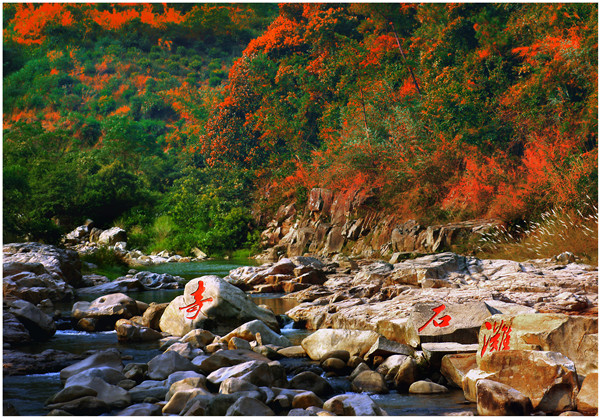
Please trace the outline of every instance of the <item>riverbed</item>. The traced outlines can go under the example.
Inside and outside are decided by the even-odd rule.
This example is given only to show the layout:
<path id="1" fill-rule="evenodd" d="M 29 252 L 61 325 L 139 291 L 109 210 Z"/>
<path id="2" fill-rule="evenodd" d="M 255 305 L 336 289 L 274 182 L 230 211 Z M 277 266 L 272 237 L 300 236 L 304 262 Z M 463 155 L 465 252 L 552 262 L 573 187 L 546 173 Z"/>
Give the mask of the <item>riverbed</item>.
<path id="1" fill-rule="evenodd" d="M 100 350 L 114 347 L 121 351 L 122 355 L 129 359 L 123 362 L 147 362 L 160 353 L 158 342 L 136 343 L 119 343 L 115 331 L 91 333 L 61 328 L 49 341 L 22 348 L 22 351 L 38 353 L 50 348 L 75 353 L 81 353 L 91 350 Z M 449 393 L 441 395 L 414 395 L 394 393 L 371 396 L 389 415 L 422 416 L 475 411 L 475 404 L 466 404 L 462 391 L 452 389 Z M 44 401 L 62 389 L 59 373 L 48 373 L 22 376 L 6 376 L 3 380 L 3 400 L 12 403 L 21 415 L 35 416 L 46 415 L 49 411 L 44 409 Z M 145 268 L 153 272 L 177 275 L 189 280 L 196 277 L 213 274 L 222 277 L 226 276 L 232 269 L 246 265 L 255 265 L 254 260 L 209 260 L 209 261 L 189 263 L 173 263 Z M 281 294 L 272 294 L 250 295 L 255 303 L 268 305 L 277 315 L 282 315 L 297 304 L 296 300 L 281 298 Z M 130 297 L 147 303 L 154 302 L 161 303 L 170 301 L 177 296 L 183 294 L 183 289 L 127 293 Z M 294 329 L 290 321 L 282 329 L 282 334 L 289 338 L 293 344 L 298 344 L 312 332 L 305 330 Z M 349 383 L 344 377 L 329 380 L 339 393 L 349 390 Z M 65 316 L 70 315 L 72 303 L 57 306 Z M 98 296 L 87 296 L 79 300 L 93 300 Z"/>

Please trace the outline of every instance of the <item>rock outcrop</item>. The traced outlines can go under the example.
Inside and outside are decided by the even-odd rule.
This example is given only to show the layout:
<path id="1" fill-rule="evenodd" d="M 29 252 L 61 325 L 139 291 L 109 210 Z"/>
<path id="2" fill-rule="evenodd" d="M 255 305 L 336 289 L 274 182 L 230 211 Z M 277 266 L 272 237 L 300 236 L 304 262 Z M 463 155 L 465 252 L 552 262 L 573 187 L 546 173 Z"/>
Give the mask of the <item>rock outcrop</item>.
<path id="1" fill-rule="evenodd" d="M 366 203 L 371 196 L 363 190 L 354 190 L 336 194 L 329 190 L 321 188 L 315 188 L 310 191 L 305 208 L 296 208 L 294 204 L 280 206 L 274 219 L 267 224 L 267 228 L 261 235 L 263 246 L 272 248 L 263 255 L 263 260 L 275 261 L 282 255 L 291 257 L 307 253 L 329 256 L 341 252 L 343 248 L 349 248 L 351 256 L 372 257 L 376 254 L 388 258 L 395 253 L 415 252 L 426 253 L 446 251 L 476 241 L 484 234 L 489 233 L 502 224 L 496 220 L 472 221 L 441 225 L 424 226 L 413 220 L 399 221 L 392 215 L 385 215 L 370 208 Z"/>
<path id="2" fill-rule="evenodd" d="M 3 245 L 3 296 L 22 299 L 35 304 L 47 299 L 53 302 L 65 301 L 73 299 L 75 288 L 84 286 L 81 271 L 81 263 L 76 252 L 59 248 L 51 245 L 30 242 L 7 244 Z"/>

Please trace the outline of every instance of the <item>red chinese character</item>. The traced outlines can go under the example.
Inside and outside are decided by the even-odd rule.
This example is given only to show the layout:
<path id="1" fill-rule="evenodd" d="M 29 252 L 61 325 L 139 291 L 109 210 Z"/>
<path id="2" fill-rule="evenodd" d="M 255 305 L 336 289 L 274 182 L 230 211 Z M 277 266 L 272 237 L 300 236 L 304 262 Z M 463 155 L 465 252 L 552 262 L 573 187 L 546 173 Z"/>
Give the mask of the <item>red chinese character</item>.
<path id="1" fill-rule="evenodd" d="M 194 298 L 194 302 L 186 306 L 178 308 L 181 310 L 185 308 L 187 313 L 194 315 L 192 316 L 187 316 L 188 319 L 193 320 L 197 317 L 202 307 L 204 302 L 212 302 L 213 298 L 202 299 L 202 295 L 205 289 L 203 282 L 199 281 L 198 289 L 191 294 Z"/>
<path id="2" fill-rule="evenodd" d="M 420 332 L 432 322 L 435 327 L 444 327 L 448 326 L 451 319 L 450 315 L 445 315 L 439 318 L 439 321 L 435 321 L 436 316 L 438 315 L 446 308 L 444 304 L 432 309 L 435 313 L 425 324 L 418 329 L 418 332 Z"/>
<path id="3" fill-rule="evenodd" d="M 505 350 L 510 350 L 510 335 L 512 328 L 505 324 L 504 324 L 502 320 L 499 326 L 497 323 L 492 324 L 486 321 L 484 324 L 487 330 L 491 330 L 491 335 L 488 337 L 484 335 L 483 340 L 483 344 L 481 354 L 483 356 L 488 348 L 489 347 L 489 352 Z"/>

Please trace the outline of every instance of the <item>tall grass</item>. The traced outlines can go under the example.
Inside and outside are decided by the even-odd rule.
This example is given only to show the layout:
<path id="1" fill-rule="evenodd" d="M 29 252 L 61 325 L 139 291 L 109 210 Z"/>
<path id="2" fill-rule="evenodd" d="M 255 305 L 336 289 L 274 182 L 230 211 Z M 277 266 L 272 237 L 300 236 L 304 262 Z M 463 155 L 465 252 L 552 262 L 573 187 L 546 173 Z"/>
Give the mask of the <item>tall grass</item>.
<path id="1" fill-rule="evenodd" d="M 568 210 L 561 208 L 556 208 L 542 214 L 539 220 L 524 225 L 510 228 L 502 227 L 482 237 L 481 244 L 477 252 L 478 256 L 485 258 L 501 258 L 522 261 L 533 259 L 551 258 L 565 252 L 571 252 L 582 262 L 598 266 L 598 207 L 596 203 L 589 201 L 583 209 Z"/>

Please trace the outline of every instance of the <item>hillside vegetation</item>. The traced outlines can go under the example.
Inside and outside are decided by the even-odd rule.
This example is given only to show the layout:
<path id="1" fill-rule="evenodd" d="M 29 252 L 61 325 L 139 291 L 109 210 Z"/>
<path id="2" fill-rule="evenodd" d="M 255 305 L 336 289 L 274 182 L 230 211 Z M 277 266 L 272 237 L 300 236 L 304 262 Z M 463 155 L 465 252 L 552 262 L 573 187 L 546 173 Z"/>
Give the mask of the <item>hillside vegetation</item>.
<path id="1" fill-rule="evenodd" d="M 311 187 L 368 194 L 372 208 L 429 223 L 478 218 L 499 218 L 511 224 L 540 221 L 543 214 L 555 209 L 584 218 L 597 211 L 597 51 L 597 4 L 265 4 L 112 5 L 108 4 L 4 4 L 4 241 L 28 238 L 55 241 L 61 233 L 89 217 L 105 227 L 116 222 L 130 230 L 130 244 L 148 249 L 170 248 L 184 253 L 196 246 L 215 254 L 256 243 L 257 219 L 266 219 L 284 202 L 304 203 Z"/>

